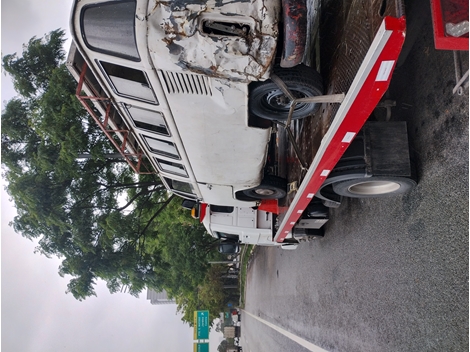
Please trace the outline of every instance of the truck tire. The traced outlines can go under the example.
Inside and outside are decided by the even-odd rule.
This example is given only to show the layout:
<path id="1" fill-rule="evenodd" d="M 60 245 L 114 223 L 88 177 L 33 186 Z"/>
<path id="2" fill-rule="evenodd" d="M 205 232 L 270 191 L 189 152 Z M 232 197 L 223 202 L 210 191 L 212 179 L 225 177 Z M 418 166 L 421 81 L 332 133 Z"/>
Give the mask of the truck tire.
<path id="1" fill-rule="evenodd" d="M 275 121 L 287 121 L 290 107 L 290 100 L 273 81 L 269 79 L 263 82 L 255 82 L 250 85 L 249 112 L 251 114 L 264 119 Z M 296 98 L 310 97 L 322 95 L 323 91 L 322 79 L 319 73 L 312 68 L 302 65 L 298 65 L 291 68 L 281 68 L 276 66 L 273 71 L 286 85 Z M 304 118 L 313 114 L 319 110 L 321 103 L 297 103 L 291 119 L 297 119 Z"/>
<path id="2" fill-rule="evenodd" d="M 280 199 L 285 197 L 287 193 L 287 181 L 283 178 L 271 175 L 267 175 L 259 186 L 249 189 L 243 190 L 243 194 L 248 197 L 254 199 L 260 200 L 273 199 Z"/>
<path id="3" fill-rule="evenodd" d="M 341 196 L 356 198 L 375 198 L 386 197 L 406 193 L 418 184 L 412 178 L 384 176 L 373 176 L 371 177 L 357 178 L 335 183 L 332 186 L 335 193 Z"/>

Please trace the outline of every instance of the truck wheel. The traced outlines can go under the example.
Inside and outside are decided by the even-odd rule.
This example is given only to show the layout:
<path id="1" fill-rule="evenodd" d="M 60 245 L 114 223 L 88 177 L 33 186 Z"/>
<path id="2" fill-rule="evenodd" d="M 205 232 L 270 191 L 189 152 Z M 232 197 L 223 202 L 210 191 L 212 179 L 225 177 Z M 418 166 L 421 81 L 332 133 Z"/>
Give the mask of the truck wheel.
<path id="1" fill-rule="evenodd" d="M 413 179 L 402 177 L 372 176 L 373 177 L 352 179 L 345 181 L 334 183 L 332 186 L 335 193 L 342 196 L 356 198 L 374 198 L 385 197 L 393 195 L 402 194 L 407 192 L 417 185 Z"/>
<path id="2" fill-rule="evenodd" d="M 263 82 L 255 82 L 250 85 L 249 109 L 250 113 L 264 119 L 279 121 L 287 121 L 291 103 L 289 99 L 273 81 L 269 79 Z M 275 67 L 273 71 L 286 85 L 293 95 L 297 98 L 311 97 L 321 95 L 323 91 L 322 80 L 320 74 L 312 68 L 302 65 L 298 65 L 291 68 L 285 68 Z M 320 107 L 320 103 L 297 103 L 292 116 L 293 119 L 300 119 L 311 115 L 318 111 Z"/>
<path id="3" fill-rule="evenodd" d="M 271 175 L 267 175 L 259 186 L 249 189 L 243 191 L 243 194 L 251 198 L 256 199 L 280 199 L 286 196 L 287 192 L 287 181 L 283 178 Z"/>

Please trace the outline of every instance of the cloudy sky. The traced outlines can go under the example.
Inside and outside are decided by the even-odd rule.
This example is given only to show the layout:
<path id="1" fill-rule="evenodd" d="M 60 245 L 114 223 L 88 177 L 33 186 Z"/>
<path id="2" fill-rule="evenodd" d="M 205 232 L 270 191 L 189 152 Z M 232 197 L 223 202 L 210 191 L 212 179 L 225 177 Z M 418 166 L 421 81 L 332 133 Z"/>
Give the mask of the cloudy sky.
<path id="1" fill-rule="evenodd" d="M 15 211 L 2 186 L 1 201 L 1 341 L 2 352 L 31 352 L 136 351 L 146 352 L 191 351 L 193 346 L 193 329 L 181 322 L 180 316 L 176 314 L 176 305 L 158 306 L 151 305 L 143 292 L 140 298 L 135 298 L 127 294 L 110 294 L 102 282 L 97 285 L 97 297 L 90 298 L 83 302 L 76 301 L 71 294 L 65 294 L 68 279 L 58 276 L 59 260 L 47 258 L 33 252 L 36 244 L 14 233 L 8 224 L 13 218 Z M 1 0 L 1 54 L 22 53 L 22 44 L 27 42 L 33 36 L 41 37 L 52 30 L 59 28 L 68 29 L 69 14 L 72 0 Z M 11 99 L 15 94 L 9 79 L 1 74 L 1 102 Z M 211 331 L 210 352 L 216 351 L 221 339 L 221 335 Z"/>

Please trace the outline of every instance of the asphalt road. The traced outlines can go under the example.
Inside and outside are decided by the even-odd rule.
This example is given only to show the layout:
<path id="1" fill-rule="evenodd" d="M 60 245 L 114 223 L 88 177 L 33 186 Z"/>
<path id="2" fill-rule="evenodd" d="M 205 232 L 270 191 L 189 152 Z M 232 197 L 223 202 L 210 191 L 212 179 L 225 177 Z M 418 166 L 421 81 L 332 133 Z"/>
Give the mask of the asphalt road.
<path id="1" fill-rule="evenodd" d="M 418 187 L 405 196 L 383 199 L 347 200 L 337 209 L 331 211 L 325 238 L 301 245 L 296 251 L 283 251 L 277 248 L 257 247 L 248 272 L 245 310 L 328 351 L 468 351 L 469 272 L 468 263 L 469 208 L 468 185 L 469 148 L 468 141 L 469 96 L 467 87 L 462 96 L 452 94 L 455 78 L 452 52 L 434 50 L 430 16 L 428 11 L 416 42 L 404 64 L 395 71 L 389 97 L 398 103 L 392 110 L 392 120 L 407 121 L 412 149 L 419 177 Z M 305 351 L 309 350 L 271 328 L 246 315 L 242 319 L 242 345 L 245 351 Z M 464 56 L 464 69 L 468 68 L 468 51 Z"/>

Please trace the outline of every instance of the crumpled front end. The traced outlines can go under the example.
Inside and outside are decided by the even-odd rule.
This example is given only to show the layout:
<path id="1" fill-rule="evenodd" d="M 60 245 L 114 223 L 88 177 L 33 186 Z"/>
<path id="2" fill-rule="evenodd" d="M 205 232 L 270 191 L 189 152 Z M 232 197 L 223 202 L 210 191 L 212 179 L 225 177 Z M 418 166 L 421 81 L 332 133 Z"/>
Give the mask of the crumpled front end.
<path id="1" fill-rule="evenodd" d="M 153 0 L 149 2 L 147 18 L 148 32 L 148 48 L 155 67 L 162 70 L 187 70 L 213 77 L 227 79 L 234 81 L 247 82 L 266 79 L 275 57 L 277 40 L 279 33 L 278 27 L 281 11 L 280 1 L 206 1 L 176 1 L 162 2 Z"/>

